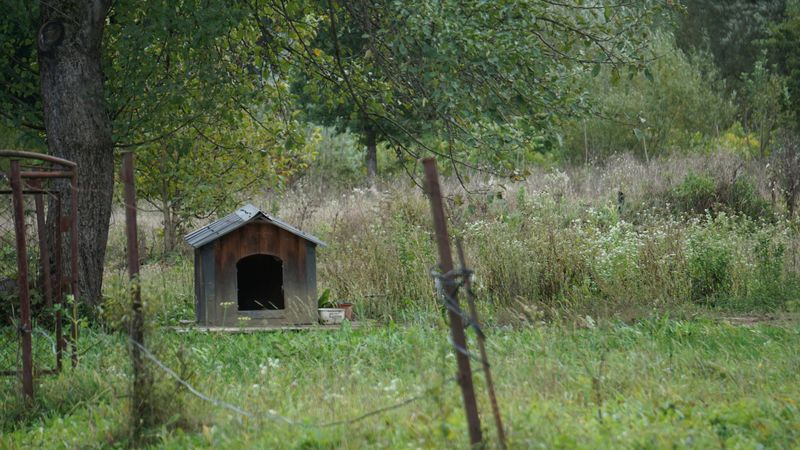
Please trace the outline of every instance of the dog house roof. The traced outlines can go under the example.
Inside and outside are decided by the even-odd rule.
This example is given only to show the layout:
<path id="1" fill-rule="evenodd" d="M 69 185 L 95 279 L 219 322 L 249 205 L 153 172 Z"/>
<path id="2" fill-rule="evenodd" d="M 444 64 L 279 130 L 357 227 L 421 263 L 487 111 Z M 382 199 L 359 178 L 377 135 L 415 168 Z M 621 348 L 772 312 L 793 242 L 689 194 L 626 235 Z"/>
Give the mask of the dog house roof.
<path id="1" fill-rule="evenodd" d="M 184 238 L 192 247 L 197 248 L 201 247 L 243 226 L 248 223 L 258 221 L 266 221 L 293 234 L 317 245 L 326 246 L 324 242 L 315 237 L 296 228 L 277 218 L 263 212 L 251 204 L 247 204 L 221 219 L 214 222 L 191 233 L 187 234 Z"/>

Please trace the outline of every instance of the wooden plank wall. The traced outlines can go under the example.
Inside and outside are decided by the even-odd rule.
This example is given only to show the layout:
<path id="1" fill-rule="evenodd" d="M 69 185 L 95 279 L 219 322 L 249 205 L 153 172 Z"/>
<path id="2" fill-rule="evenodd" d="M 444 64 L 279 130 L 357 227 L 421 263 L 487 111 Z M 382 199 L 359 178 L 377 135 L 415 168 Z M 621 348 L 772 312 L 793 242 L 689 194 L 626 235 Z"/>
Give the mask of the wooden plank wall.
<path id="1" fill-rule="evenodd" d="M 217 305 L 213 300 L 215 297 L 215 269 L 214 265 L 216 244 L 212 243 L 211 245 L 207 245 L 196 251 L 200 256 L 200 268 L 195 267 L 197 272 L 199 269 L 200 278 L 196 279 L 196 283 L 199 287 L 197 288 L 200 294 L 197 301 L 203 305 L 198 309 L 199 319 L 199 323 L 204 323 L 209 324 L 213 323 L 217 309 Z"/>
<path id="2" fill-rule="evenodd" d="M 222 237 L 212 244 L 214 248 L 214 298 L 208 298 L 207 309 L 209 320 L 213 325 L 230 326 L 244 325 L 249 326 L 290 324 L 294 325 L 315 323 L 317 319 L 315 273 L 309 275 L 309 268 L 307 264 L 307 241 L 287 231 L 266 222 L 255 222 L 246 225 Z M 283 263 L 283 277 L 285 308 L 282 313 L 278 311 L 270 311 L 271 318 L 250 319 L 246 322 L 240 322 L 237 310 L 237 293 L 236 289 L 237 277 L 236 264 L 240 259 L 254 254 L 267 254 L 280 258 Z M 230 304 L 226 307 L 220 306 L 223 302 Z"/>

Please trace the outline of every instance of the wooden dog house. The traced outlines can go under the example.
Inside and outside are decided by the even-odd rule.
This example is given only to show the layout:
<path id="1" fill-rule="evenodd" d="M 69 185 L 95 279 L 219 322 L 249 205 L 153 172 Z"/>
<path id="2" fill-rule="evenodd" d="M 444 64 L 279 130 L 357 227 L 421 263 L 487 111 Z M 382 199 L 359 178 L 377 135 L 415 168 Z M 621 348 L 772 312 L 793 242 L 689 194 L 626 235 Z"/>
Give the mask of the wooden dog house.
<path id="1" fill-rule="evenodd" d="M 316 282 L 316 246 L 326 246 L 322 241 L 248 204 L 223 218 L 187 235 L 184 239 L 194 248 L 195 264 L 196 317 L 198 324 L 205 326 L 244 326 L 248 327 L 273 326 L 291 326 L 312 324 L 318 321 Z"/>

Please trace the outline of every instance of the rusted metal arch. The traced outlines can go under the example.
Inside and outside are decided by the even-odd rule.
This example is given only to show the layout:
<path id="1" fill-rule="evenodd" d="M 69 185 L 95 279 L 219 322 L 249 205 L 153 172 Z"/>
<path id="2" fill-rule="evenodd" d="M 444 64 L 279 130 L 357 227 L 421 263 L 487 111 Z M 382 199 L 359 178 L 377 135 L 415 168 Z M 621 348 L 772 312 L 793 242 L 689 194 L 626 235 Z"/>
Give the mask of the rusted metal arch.
<path id="1" fill-rule="evenodd" d="M 0 150 L 0 159 L 6 159 L 10 162 L 8 172 L 3 174 L 6 182 L 11 188 L 0 190 L 0 194 L 12 195 L 17 259 L 18 280 L 20 303 L 20 318 L 21 324 L 19 330 L 23 355 L 21 372 L 11 371 L 22 376 L 23 393 L 29 398 L 33 398 L 32 324 L 31 318 L 30 297 L 28 290 L 29 269 L 27 261 L 27 248 L 23 200 L 24 195 L 31 194 L 35 196 L 37 223 L 39 231 L 40 261 L 43 271 L 45 293 L 48 303 L 52 304 L 53 293 L 61 307 L 56 313 L 56 342 L 57 352 L 56 369 L 39 371 L 40 374 L 57 373 L 61 368 L 61 355 L 67 344 L 62 340 L 61 323 L 61 311 L 64 305 L 63 276 L 61 252 L 61 234 L 70 231 L 70 291 L 77 300 L 78 294 L 78 273 L 77 164 L 61 158 L 34 152 L 7 150 Z M 53 246 L 55 262 L 55 287 L 50 279 L 49 256 L 49 249 L 43 236 L 45 224 L 42 195 L 52 196 L 55 203 L 56 224 L 55 241 Z M 47 186 L 47 180 L 62 179 L 69 180 L 70 202 L 69 216 L 63 217 L 61 195 L 64 189 L 52 189 Z M 77 354 L 75 345 L 77 338 L 77 328 L 73 322 L 71 333 L 73 368 L 77 363 Z M 21 161 L 42 161 L 40 165 L 25 164 L 25 172 L 21 165 Z M 8 375 L 3 370 L 2 375 Z"/>
<path id="2" fill-rule="evenodd" d="M 61 165 L 67 168 L 73 169 L 77 168 L 77 163 L 68 160 L 53 156 L 39 153 L 24 151 L 4 150 L 0 150 L 0 158 L 7 158 L 12 159 L 16 158 L 23 159 L 34 159 Z"/>

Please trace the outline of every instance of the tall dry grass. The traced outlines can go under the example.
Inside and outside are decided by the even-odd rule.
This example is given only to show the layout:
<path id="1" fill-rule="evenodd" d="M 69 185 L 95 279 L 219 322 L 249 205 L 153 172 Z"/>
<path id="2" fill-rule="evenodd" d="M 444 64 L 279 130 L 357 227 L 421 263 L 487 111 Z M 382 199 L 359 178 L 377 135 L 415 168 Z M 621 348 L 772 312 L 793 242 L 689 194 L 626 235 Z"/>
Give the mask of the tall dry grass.
<path id="1" fill-rule="evenodd" d="M 476 276 L 476 289 L 498 320 L 531 320 L 571 313 L 627 316 L 701 306 L 749 310 L 795 307 L 799 243 L 795 223 L 782 220 L 782 204 L 772 202 L 767 166 L 758 162 L 743 160 L 726 152 L 645 162 L 623 155 L 610 159 L 605 165 L 534 171 L 525 181 L 513 182 L 471 173 L 464 188 L 453 175 L 443 181 L 452 234 L 463 238 Z M 281 215 L 326 239 L 332 245 L 320 252 L 320 284 L 340 298 L 355 302 L 364 315 L 385 319 L 413 317 L 421 311 L 437 311 L 437 304 L 428 270 L 436 263 L 427 200 L 409 178 L 379 184 L 377 188 L 332 192 L 310 183 L 275 200 Z M 707 178 L 717 187 L 708 197 L 696 200 L 687 181 L 694 175 Z M 668 204 L 684 194 L 689 201 L 708 201 L 712 210 L 699 213 L 689 205 L 684 212 Z M 725 195 L 732 185 L 746 185 L 744 200 Z M 624 206 L 617 203 L 619 191 L 625 194 Z"/>
<path id="2" fill-rule="evenodd" d="M 796 223 L 781 219 L 781 204 L 771 202 L 766 166 L 724 153 L 653 161 L 648 164 L 624 155 L 609 160 L 605 165 L 534 171 L 525 181 L 513 182 L 473 173 L 464 187 L 451 175 L 443 183 L 452 236 L 463 238 L 469 260 L 476 273 L 474 286 L 486 314 L 497 322 L 535 321 L 565 315 L 586 314 L 626 318 L 658 312 L 708 307 L 742 310 L 771 310 L 797 307 L 800 245 Z M 251 198 L 252 202 L 328 242 L 329 246 L 318 251 L 318 290 L 330 289 L 334 298 L 353 302 L 359 315 L 386 321 L 411 321 L 440 312 L 430 272 L 436 261 L 427 201 L 422 191 L 407 177 L 380 183 L 375 187 L 331 190 L 321 181 L 302 181 L 285 194 Z M 711 204 L 711 210 L 700 213 L 690 208 L 682 212 L 669 204 L 677 198 Z M 744 179 L 746 202 L 728 200 L 724 190 Z M 696 193 L 687 181 L 695 174 L 712 185 L 712 191 Z M 185 304 L 178 312 L 191 307 L 191 286 L 176 288 Z M 144 235 L 158 236 L 157 220 L 144 218 Z M 737 210 L 752 203 L 771 211 L 764 216 Z M 616 203 L 621 190 L 625 196 L 624 206 Z M 192 278 L 171 276 L 188 284 Z M 191 270 L 191 263 L 183 263 L 183 270 Z"/>

